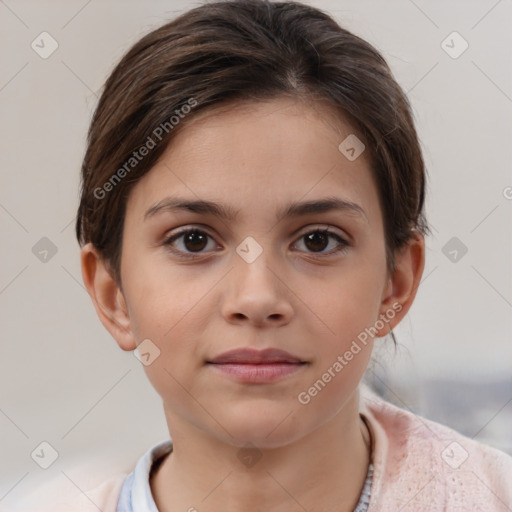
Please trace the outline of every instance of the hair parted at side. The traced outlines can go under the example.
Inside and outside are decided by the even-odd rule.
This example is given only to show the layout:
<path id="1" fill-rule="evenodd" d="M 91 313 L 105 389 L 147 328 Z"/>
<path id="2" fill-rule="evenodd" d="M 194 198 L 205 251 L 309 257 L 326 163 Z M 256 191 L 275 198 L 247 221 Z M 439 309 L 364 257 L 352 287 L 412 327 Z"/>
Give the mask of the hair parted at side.
<path id="1" fill-rule="evenodd" d="M 107 79 L 88 132 L 87 147 L 81 170 L 81 193 L 76 222 L 76 234 L 80 245 L 91 242 L 108 265 L 119 284 L 124 219 L 127 199 L 132 188 L 155 164 L 174 136 L 201 112 L 214 109 L 230 102 L 256 101 L 288 96 L 313 102 L 318 98 L 333 106 L 333 112 L 344 112 L 359 131 L 369 152 L 383 213 L 388 269 L 394 271 L 394 253 L 408 242 L 416 231 L 426 235 L 429 231 L 424 214 L 426 172 L 409 102 L 380 53 L 367 42 L 343 28 L 326 13 L 298 2 L 273 2 L 266 0 L 227 0 L 210 2 L 190 10 L 145 36 L 129 49 Z"/>

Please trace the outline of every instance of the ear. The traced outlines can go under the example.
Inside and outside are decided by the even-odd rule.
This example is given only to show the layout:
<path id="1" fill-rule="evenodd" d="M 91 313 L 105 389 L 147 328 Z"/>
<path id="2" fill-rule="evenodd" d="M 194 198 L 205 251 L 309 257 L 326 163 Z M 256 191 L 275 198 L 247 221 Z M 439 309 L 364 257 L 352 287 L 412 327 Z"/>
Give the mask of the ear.
<path id="1" fill-rule="evenodd" d="M 376 337 L 382 337 L 388 334 L 405 316 L 413 303 L 423 273 L 425 260 L 425 246 L 423 234 L 416 232 L 414 236 L 407 245 L 395 253 L 395 259 L 396 267 L 393 275 L 388 278 L 384 291 L 380 309 L 379 324 L 385 324 L 382 328 L 377 329 Z"/>
<path id="2" fill-rule="evenodd" d="M 92 244 L 88 242 L 81 250 L 81 260 L 82 278 L 101 322 L 114 338 L 123 350 L 130 351 L 136 349 L 136 341 L 131 329 L 129 314 L 121 288 L 112 276 L 106 263 Z"/>

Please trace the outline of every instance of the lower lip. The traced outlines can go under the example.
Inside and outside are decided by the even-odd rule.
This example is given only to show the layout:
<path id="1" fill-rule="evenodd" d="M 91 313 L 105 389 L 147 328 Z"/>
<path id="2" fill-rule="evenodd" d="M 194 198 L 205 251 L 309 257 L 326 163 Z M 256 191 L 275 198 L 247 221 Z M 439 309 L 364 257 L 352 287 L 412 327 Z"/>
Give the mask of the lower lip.
<path id="1" fill-rule="evenodd" d="M 272 382 L 295 373 L 304 367 L 306 364 L 296 363 L 279 363 L 257 364 L 250 364 L 232 363 L 218 364 L 208 363 L 212 368 L 239 381 L 250 383 L 261 383 Z"/>

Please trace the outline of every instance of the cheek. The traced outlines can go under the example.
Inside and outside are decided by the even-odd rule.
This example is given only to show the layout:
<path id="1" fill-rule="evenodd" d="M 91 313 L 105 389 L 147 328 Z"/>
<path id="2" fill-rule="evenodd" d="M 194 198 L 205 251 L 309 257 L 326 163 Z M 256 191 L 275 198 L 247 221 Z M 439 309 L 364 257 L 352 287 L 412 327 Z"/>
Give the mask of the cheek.
<path id="1" fill-rule="evenodd" d="M 334 342 L 328 345 L 342 345 L 357 337 L 364 329 L 372 326 L 377 319 L 382 298 L 381 293 L 384 282 L 383 274 L 379 269 L 378 261 L 360 264 L 347 266 L 347 270 L 340 272 L 326 283 L 322 288 L 321 293 L 317 294 L 316 307 L 319 312 L 319 316 L 329 328 L 327 339 L 331 338 Z"/>
<path id="2" fill-rule="evenodd" d="M 205 296 L 212 290 L 218 280 L 218 276 L 211 273 L 198 274 L 193 267 L 174 267 L 166 260 L 159 257 L 153 262 L 143 261 L 141 257 L 139 264 L 134 259 L 134 267 L 138 270 L 130 275 L 129 288 L 130 303 L 132 307 L 130 312 L 132 328 L 136 331 L 140 338 L 154 338 L 158 344 L 167 345 L 177 339 L 175 331 L 179 329 L 187 317 L 194 314 Z"/>
<path id="3" fill-rule="evenodd" d="M 357 353 L 352 355 L 351 361 L 343 359 L 343 363 L 338 362 L 337 357 L 323 367 L 320 373 L 297 395 L 296 399 L 299 409 L 299 418 L 303 418 L 308 423 L 312 422 L 318 426 L 330 420 L 340 412 L 357 388 L 367 367 L 371 352 L 371 343 L 369 343 Z"/>
<path id="4" fill-rule="evenodd" d="M 141 339 L 148 338 L 154 341 L 158 355 L 152 363 L 143 367 L 148 379 L 159 395 L 175 409 L 183 414 L 191 407 L 191 396 L 201 395 L 199 384 L 196 378 L 204 363 L 201 348 L 201 333 L 203 329 L 196 320 L 197 316 L 193 314 L 195 309 L 186 302 L 182 304 L 176 304 L 175 309 L 165 297 L 155 303 L 148 301 L 139 310 L 137 323 L 138 329 L 142 334 Z"/>

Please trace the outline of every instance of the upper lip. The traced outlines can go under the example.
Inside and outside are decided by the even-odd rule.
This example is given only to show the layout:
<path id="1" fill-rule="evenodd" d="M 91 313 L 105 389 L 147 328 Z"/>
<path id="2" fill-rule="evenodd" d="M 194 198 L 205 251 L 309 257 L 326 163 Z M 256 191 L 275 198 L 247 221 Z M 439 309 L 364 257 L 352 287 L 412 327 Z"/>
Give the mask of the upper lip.
<path id="1" fill-rule="evenodd" d="M 240 348 L 225 352 L 206 362 L 217 364 L 235 363 L 244 364 L 279 363 L 302 363 L 303 361 L 297 357 L 285 351 L 274 348 L 268 348 L 263 350 L 259 350 L 247 348 Z"/>

